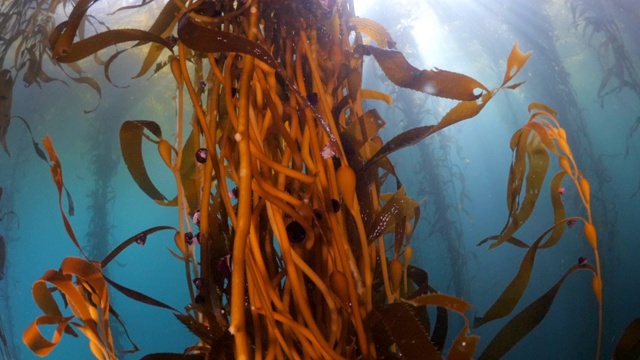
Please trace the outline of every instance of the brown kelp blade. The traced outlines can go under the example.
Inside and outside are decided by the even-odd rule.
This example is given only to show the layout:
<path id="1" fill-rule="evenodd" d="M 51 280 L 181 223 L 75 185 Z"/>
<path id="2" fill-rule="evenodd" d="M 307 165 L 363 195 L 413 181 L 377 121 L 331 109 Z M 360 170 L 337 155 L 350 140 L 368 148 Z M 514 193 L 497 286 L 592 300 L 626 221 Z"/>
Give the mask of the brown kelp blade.
<path id="1" fill-rule="evenodd" d="M 620 338 L 615 349 L 613 359 L 618 360 L 635 360 L 640 358 L 640 318 L 636 318 L 627 325 Z"/>
<path id="2" fill-rule="evenodd" d="M 128 239 L 124 241 L 108 254 L 101 262 L 101 267 L 104 268 L 118 255 L 125 249 L 132 244 L 138 242 L 141 238 L 144 241 L 146 241 L 148 235 L 149 235 L 162 230 L 172 230 L 177 231 L 174 227 L 170 226 L 155 226 L 134 235 Z"/>
<path id="3" fill-rule="evenodd" d="M 7 136 L 8 130 L 10 124 L 13 86 L 13 80 L 11 71 L 7 69 L 3 69 L 0 73 L 0 142 L 6 154 L 10 155 L 8 148 L 6 136 Z"/>
<path id="4" fill-rule="evenodd" d="M 109 326 L 109 299 L 107 287 L 98 264 L 77 257 L 69 257 L 64 259 L 59 270 L 49 270 L 32 286 L 33 299 L 44 314 L 36 319 L 23 333 L 23 341 L 33 352 L 40 356 L 46 356 L 58 343 L 67 326 L 72 325 L 85 334 L 89 338 L 93 354 L 99 358 L 115 358 L 112 338 Z M 64 317 L 48 286 L 52 286 L 62 292 L 74 316 Z M 40 325 L 57 325 L 52 340 L 46 339 L 40 330 Z M 75 319 L 82 323 L 71 321 Z"/>
<path id="5" fill-rule="evenodd" d="M 136 46 L 148 43 L 157 44 L 172 51 L 173 44 L 157 34 L 137 29 L 118 29 L 101 32 L 84 39 L 81 32 L 80 40 L 73 42 L 79 29 L 82 29 L 83 20 L 88 9 L 96 0 L 80 0 L 75 5 L 69 17 L 69 20 L 58 25 L 51 33 L 49 37 L 49 41 L 52 51 L 53 58 L 59 62 L 69 64 L 96 54 L 98 51 L 117 44 L 128 42 L 136 41 Z M 92 87 L 101 97 L 100 88 L 96 81 L 90 77 L 84 76 L 79 77 L 71 77 L 73 81 L 86 84 Z M 90 110 L 85 110 L 85 113 L 89 113 L 95 110 L 99 104 L 94 108 Z M 107 71 L 108 66 L 105 66 L 105 71 Z"/>
<path id="6" fill-rule="evenodd" d="M 376 215 L 373 221 L 368 228 L 367 235 L 369 243 L 374 241 L 404 217 L 414 214 L 414 209 L 420 205 L 405 194 L 404 186 L 389 199 Z"/>
<path id="7" fill-rule="evenodd" d="M 157 307 L 163 308 L 177 312 L 177 310 L 169 305 L 166 304 L 149 296 L 137 291 L 124 286 L 118 283 L 103 275 L 103 277 L 107 283 L 126 296 L 141 303 Z"/>
<path id="8" fill-rule="evenodd" d="M 517 305 L 528 285 L 533 269 L 536 253 L 543 239 L 557 226 L 564 226 L 565 223 L 571 219 L 563 219 L 561 222 L 557 223 L 543 232 L 528 249 L 524 256 L 517 273 L 495 302 L 482 317 L 476 317 L 472 328 L 476 328 L 486 323 L 509 315 Z"/>
<path id="9" fill-rule="evenodd" d="M 509 221 L 506 227 L 501 233 L 497 241 L 491 244 L 489 249 L 499 246 L 515 234 L 520 227 L 525 224 L 533 212 L 542 187 L 549 164 L 549 156 L 539 137 L 533 136 L 528 141 L 518 143 L 523 144 L 525 148 L 518 148 L 514 151 L 521 152 L 526 152 L 526 157 L 516 156 L 516 161 L 526 161 L 526 182 L 524 194 L 524 198 L 517 207 L 513 207 L 509 216 Z M 520 187 L 516 184 L 508 183 L 508 192 L 515 186 Z M 523 164 L 517 163 L 511 166 L 522 168 Z M 522 182 L 522 179 L 517 180 Z"/>
<path id="10" fill-rule="evenodd" d="M 71 225 L 63 209 L 62 202 L 62 192 L 65 187 L 64 184 L 62 170 L 59 159 L 49 136 L 43 139 L 43 144 L 49 156 L 51 164 L 51 174 L 58 191 L 59 207 L 61 215 L 63 219 L 64 226 L 67 233 L 82 255 L 87 258 L 86 254 L 80 245 Z M 67 194 L 70 200 L 70 195 Z"/>
<path id="11" fill-rule="evenodd" d="M 165 204 L 167 199 L 155 186 L 147 173 L 142 154 L 142 137 L 149 139 L 144 133 L 145 129 L 149 131 L 159 139 L 162 139 L 162 133 L 158 124 L 152 121 L 140 120 L 130 120 L 123 123 L 120 130 L 120 141 L 122 154 L 126 165 L 131 175 L 136 183 L 144 193 L 159 204 Z"/>
<path id="12" fill-rule="evenodd" d="M 202 341 L 209 345 L 213 347 L 225 334 L 226 330 L 220 326 L 220 324 L 216 322 L 211 323 L 213 324 L 206 325 L 202 323 L 195 319 L 192 315 L 188 314 L 180 314 L 176 313 L 173 315 L 195 335 Z"/>
<path id="13" fill-rule="evenodd" d="M 279 68 L 278 62 L 269 51 L 259 44 L 245 37 L 227 32 L 209 28 L 199 25 L 191 18 L 190 13 L 186 13 L 181 18 L 178 25 L 178 38 L 188 47 L 194 50 L 209 53 L 230 52 L 243 54 L 252 56 L 275 69 Z"/>
<path id="14" fill-rule="evenodd" d="M 432 95 L 449 99 L 470 101 L 478 99 L 482 93 L 490 91 L 485 86 L 476 80 L 466 75 L 439 69 L 429 70 L 420 70 L 409 63 L 400 51 L 384 49 L 367 45 L 358 45 L 354 51 L 366 55 L 373 55 L 376 60 L 389 80 L 398 86 L 411 89 Z"/>
<path id="15" fill-rule="evenodd" d="M 397 135 L 382 146 L 366 164 L 362 170 L 363 173 L 379 160 L 387 156 L 396 151 L 418 143 L 427 137 L 432 133 L 433 125 L 427 125 L 414 128 L 403 132 Z"/>
<path id="16" fill-rule="evenodd" d="M 574 272 L 580 270 L 587 270 L 595 274 L 595 269 L 590 264 L 582 265 L 576 264 L 569 269 L 554 286 L 511 319 L 496 335 L 491 341 L 480 356 L 479 359 L 497 359 L 501 358 L 540 323 L 546 316 L 553 302 L 558 291 L 567 277 Z"/>
<path id="17" fill-rule="evenodd" d="M 405 359 L 422 359 L 427 360 L 443 358 L 436 348 L 431 342 L 428 335 L 410 309 L 407 304 L 397 303 L 375 306 L 372 316 L 376 316 L 381 320 L 388 332 L 393 338 L 397 346 Z"/>

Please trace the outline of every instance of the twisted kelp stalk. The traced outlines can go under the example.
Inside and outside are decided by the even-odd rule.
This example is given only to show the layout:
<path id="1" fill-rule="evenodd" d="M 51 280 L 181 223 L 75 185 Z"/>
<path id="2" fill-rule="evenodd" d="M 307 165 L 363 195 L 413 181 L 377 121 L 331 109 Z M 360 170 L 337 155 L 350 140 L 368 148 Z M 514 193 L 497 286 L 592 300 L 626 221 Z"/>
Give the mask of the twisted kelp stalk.
<path id="1" fill-rule="evenodd" d="M 447 332 L 446 309 L 463 314 L 471 307 L 463 300 L 437 293 L 429 286 L 426 272 L 409 265 L 412 255 L 409 239 L 419 217 L 419 206 L 405 194 L 387 155 L 413 144 L 446 127 L 476 115 L 500 89 L 515 89 L 522 83 L 510 84 L 530 56 L 513 47 L 501 87 L 491 90 L 470 77 L 442 70 L 419 70 L 409 64 L 373 22 L 354 21 L 355 43 L 349 41 L 353 29 L 347 25 L 354 12 L 351 3 L 327 9 L 320 4 L 272 1 L 222 2 L 169 2 L 149 32 L 112 30 L 74 42 L 78 21 L 86 12 L 91 1 L 79 0 L 69 22 L 59 25 L 51 36 L 54 56 L 60 61 L 75 61 L 122 41 L 155 42 L 142 65 L 149 70 L 159 55 L 158 46 L 172 48 L 172 39 L 163 38 L 178 27 L 177 52 L 159 67 L 169 65 L 178 86 L 176 137 L 173 146 L 154 121 L 126 121 L 119 132 L 124 160 L 139 187 L 159 204 L 178 207 L 179 229 L 175 229 L 176 257 L 184 262 L 191 302 L 186 313 L 175 316 L 201 339 L 199 344 L 184 351 L 192 358 L 216 357 L 257 358 L 326 358 L 395 356 L 394 342 L 403 356 L 440 358 Z M 361 89 L 362 56 L 373 55 L 391 81 L 397 85 L 461 101 L 437 124 L 405 131 L 383 145 L 377 134 L 381 122 L 375 111 L 363 112 L 362 99 L 367 96 L 391 101 L 382 94 Z M 88 288 L 73 304 L 103 316 L 87 316 L 72 309 L 83 324 L 71 322 L 48 300 L 42 308 L 46 315 L 36 320 L 23 335 L 24 342 L 35 352 L 50 351 L 71 324 L 85 331 L 98 358 L 115 358 L 107 326 L 109 307 L 106 288 L 99 283 L 99 294 Z M 173 228 L 160 226 L 143 231 L 126 240 L 99 263 L 70 259 L 89 269 L 95 281 L 102 279 L 135 300 L 177 311 L 164 304 L 118 284 L 100 273 L 119 253 L 133 243 L 144 244 L 150 233 Z M 159 153 L 176 180 L 177 195 L 171 201 L 156 188 L 146 172 L 141 147 L 143 137 L 157 144 Z M 448 355 L 452 358 L 472 358 L 478 338 L 470 335 L 467 318 Z M 63 186 L 59 161 L 48 138 L 45 143 L 60 196 Z M 59 325 L 52 341 L 44 342 L 37 326 L 48 321 Z M 424 306 L 438 306 L 438 318 L 432 335 L 424 328 L 430 326 Z M 190 134 L 186 136 L 184 97 L 189 99 L 193 108 Z M 390 174 L 396 178 L 396 193 L 380 194 L 381 187 Z M 361 44 L 360 31 L 371 35 L 381 48 Z M 393 250 L 389 255 L 383 234 L 394 232 Z M 68 235 L 81 248 L 61 207 Z M 71 271 L 62 270 L 66 286 L 72 283 Z M 76 271 L 76 282 L 86 288 L 84 275 Z M 41 305 L 43 295 L 39 292 L 33 295 Z M 394 301 L 403 298 L 415 308 Z M 163 358 L 161 353 L 146 358 Z M 228 184 L 238 185 L 229 192 Z M 400 286 L 404 272 L 405 286 Z"/>

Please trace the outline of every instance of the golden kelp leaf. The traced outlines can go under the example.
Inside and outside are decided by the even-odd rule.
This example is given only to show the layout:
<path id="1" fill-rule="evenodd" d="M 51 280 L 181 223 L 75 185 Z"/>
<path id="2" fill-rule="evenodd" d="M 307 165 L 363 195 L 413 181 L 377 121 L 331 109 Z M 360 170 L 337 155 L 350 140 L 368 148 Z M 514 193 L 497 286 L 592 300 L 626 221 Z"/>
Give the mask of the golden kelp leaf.
<path id="1" fill-rule="evenodd" d="M 507 316 L 515 307 L 519 301 L 527 287 L 532 272 L 537 250 L 543 238 L 557 226 L 562 226 L 570 219 L 565 219 L 554 225 L 543 232 L 528 249 L 515 276 L 495 302 L 487 311 L 484 316 L 475 318 L 473 328 L 476 328 L 488 322 Z"/>
<path id="2" fill-rule="evenodd" d="M 90 347 L 93 353 L 100 358 L 112 359 L 116 358 L 109 325 L 109 319 L 110 305 L 107 287 L 98 264 L 77 257 L 69 257 L 64 259 L 59 270 L 49 270 L 40 279 L 34 283 L 32 290 L 35 302 L 45 315 L 39 317 L 23 332 L 23 341 L 33 352 L 41 356 L 48 354 L 58 343 L 64 331 L 70 323 L 86 335 L 90 342 Z M 61 292 L 73 313 L 71 317 L 63 317 L 61 312 L 49 288 L 50 284 Z M 58 325 L 51 341 L 43 337 L 38 326 L 44 324 Z M 83 323 L 71 322 L 74 318 Z"/>
<path id="3" fill-rule="evenodd" d="M 505 86 L 512 78 L 516 76 L 528 60 L 532 53 L 531 51 L 524 53 L 518 47 L 517 41 L 514 45 L 507 61 L 507 69 L 506 69 L 503 81 L 502 86 Z"/>
<path id="4" fill-rule="evenodd" d="M 412 199 L 406 196 L 404 187 L 402 187 L 394 194 L 390 200 L 386 202 L 384 206 L 380 209 L 369 226 L 367 231 L 369 244 L 390 229 L 396 222 L 406 216 L 410 216 L 414 212 L 414 208 L 420 205 Z"/>
<path id="5" fill-rule="evenodd" d="M 464 316 L 464 313 L 469 310 L 472 306 L 464 300 L 456 297 L 445 294 L 439 293 L 432 293 L 419 296 L 410 300 L 404 300 L 402 301 L 415 306 L 439 306 L 458 313 Z"/>
<path id="6" fill-rule="evenodd" d="M 348 20 L 349 25 L 354 26 L 358 32 L 364 33 L 376 42 L 379 47 L 383 48 L 387 48 L 394 49 L 396 45 L 388 31 L 380 24 L 370 19 L 364 18 L 356 17 Z"/>
<path id="7" fill-rule="evenodd" d="M 370 89 L 361 89 L 361 95 L 363 100 L 378 100 L 383 101 L 389 105 L 390 106 L 394 105 L 393 104 L 393 98 L 389 95 L 385 93 L 378 91 Z"/>
<path id="8" fill-rule="evenodd" d="M 73 316 L 67 317 L 44 315 L 39 317 L 27 328 L 23 334 L 23 341 L 28 348 L 37 355 L 43 357 L 48 355 L 57 345 L 61 339 L 63 331 L 73 319 Z M 39 327 L 43 325 L 57 325 L 55 329 L 54 334 L 51 340 L 48 339 L 43 336 L 39 329 Z"/>
<path id="9" fill-rule="evenodd" d="M 620 338 L 616 346 L 613 359 L 618 360 L 634 360 L 640 358 L 640 318 L 636 318 L 627 325 Z"/>
<path id="10" fill-rule="evenodd" d="M 74 244 L 85 258 L 87 257 L 79 243 L 68 219 L 64 212 L 62 204 L 62 190 L 65 188 L 63 180 L 61 165 L 51 140 L 48 135 L 42 142 L 47 152 L 51 163 L 51 172 L 53 179 L 58 191 L 59 205 L 60 212 L 62 216 L 65 229 Z"/>
<path id="11" fill-rule="evenodd" d="M 0 73 L 0 143 L 8 156 L 10 154 L 6 140 L 7 133 L 10 123 L 11 115 L 12 95 L 14 82 L 10 70 L 4 68 Z"/>
<path id="12" fill-rule="evenodd" d="M 433 125 L 424 126 L 418 127 L 408 130 L 397 135 L 385 144 L 365 165 L 362 170 L 363 172 L 370 168 L 374 163 L 396 151 L 415 144 L 432 134 Z"/>
<path id="13" fill-rule="evenodd" d="M 557 118 L 558 115 L 556 111 L 545 104 L 537 102 L 531 102 L 528 107 L 528 111 L 530 114 L 535 112 L 536 111 L 541 111 L 549 114 L 555 118 Z"/>
<path id="14" fill-rule="evenodd" d="M 356 149 L 360 149 L 364 143 L 368 141 L 377 135 L 380 129 L 387 125 L 387 124 L 375 108 L 367 111 L 355 121 L 352 121 L 350 125 L 343 131 L 351 136 L 354 141 L 353 145 Z"/>
<path id="15" fill-rule="evenodd" d="M 566 216 L 566 212 L 562 200 L 561 187 L 563 178 L 566 174 L 566 171 L 561 170 L 554 175 L 550 184 L 550 191 L 551 201 L 554 211 L 554 223 L 560 223 Z M 565 227 L 563 226 L 559 226 L 554 228 L 554 229 L 548 240 L 543 243 L 539 248 L 546 248 L 554 246 L 559 241 L 563 234 Z"/>
<path id="16" fill-rule="evenodd" d="M 460 102 L 451 109 L 433 128 L 432 132 L 436 132 L 459 122 L 473 117 L 480 113 L 480 112 L 492 98 L 496 92 L 495 90 L 486 92 L 480 96 L 478 100 L 462 101 Z"/>
<path id="17" fill-rule="evenodd" d="M 388 50 L 366 45 L 357 45 L 355 52 L 367 55 L 373 55 L 389 80 L 398 86 L 411 89 L 432 95 L 457 100 L 470 101 L 477 100 L 484 93 L 490 92 L 484 85 L 469 76 L 436 68 L 433 70 L 421 70 L 413 66 L 409 63 L 401 52 L 393 50 Z"/>
<path id="18" fill-rule="evenodd" d="M 275 69 L 279 68 L 278 62 L 269 51 L 259 44 L 245 37 L 231 33 L 205 27 L 200 25 L 191 17 L 190 12 L 183 15 L 180 19 L 178 26 L 178 37 L 185 45 L 193 50 L 208 53 L 231 52 L 239 53 L 252 56 Z"/>
<path id="19" fill-rule="evenodd" d="M 408 305 L 400 303 L 394 303 L 375 306 L 373 312 L 373 316 L 378 316 L 393 339 L 405 359 L 442 359 L 442 356 L 431 342 L 427 333 L 418 320 L 412 312 Z"/>
<path id="20" fill-rule="evenodd" d="M 558 291 L 567 277 L 575 271 L 586 270 L 595 274 L 595 269 L 590 265 L 580 265 L 576 264 L 569 269 L 554 286 L 511 319 L 496 335 L 491 341 L 480 356 L 479 359 L 497 359 L 501 358 L 514 346 L 540 323 L 546 316 L 553 302 Z"/>
<path id="21" fill-rule="evenodd" d="M 447 359 L 450 360 L 464 360 L 473 359 L 479 338 L 479 336 L 469 334 L 469 327 L 466 323 L 464 326 L 456 337 L 448 354 Z"/>
<path id="22" fill-rule="evenodd" d="M 505 229 L 501 233 L 497 241 L 489 246 L 489 250 L 504 243 L 508 238 L 512 237 L 519 228 L 526 223 L 533 211 L 541 190 L 549 164 L 549 156 L 540 142 L 537 137 L 532 137 L 527 143 L 527 147 L 528 171 L 526 179 L 525 197 L 518 208 L 511 212 L 509 222 Z M 508 188 L 512 188 L 512 184 L 508 184 Z"/>
<path id="23" fill-rule="evenodd" d="M 155 186 L 150 179 L 145 166 L 142 154 L 142 139 L 144 135 L 144 130 L 147 129 L 158 138 L 162 138 L 161 130 L 158 124 L 152 121 L 137 120 L 123 122 L 120 131 L 120 144 L 123 157 L 129 171 L 137 185 L 152 199 L 161 204 L 165 204 L 167 199 Z"/>

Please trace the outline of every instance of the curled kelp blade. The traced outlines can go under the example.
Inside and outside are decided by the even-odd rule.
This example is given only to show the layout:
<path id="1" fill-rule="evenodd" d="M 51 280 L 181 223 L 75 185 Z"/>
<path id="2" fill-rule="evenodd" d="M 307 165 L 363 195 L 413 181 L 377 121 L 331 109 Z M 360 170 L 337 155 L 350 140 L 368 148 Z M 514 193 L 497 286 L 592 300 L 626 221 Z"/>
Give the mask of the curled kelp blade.
<path id="1" fill-rule="evenodd" d="M 105 257 L 101 262 L 101 267 L 104 268 L 118 255 L 125 249 L 132 244 L 138 242 L 142 239 L 146 242 L 147 236 L 159 231 L 166 230 L 170 230 L 179 231 L 171 226 L 156 226 L 151 228 L 147 229 L 132 236 L 128 239 L 124 241 L 120 244 Z"/>
<path id="2" fill-rule="evenodd" d="M 500 245 L 515 234 L 519 228 L 525 224 L 533 212 L 542 188 L 549 164 L 550 159 L 546 150 L 539 137 L 536 136 L 528 137 L 533 132 L 525 130 L 521 139 L 528 139 L 517 143 L 525 148 L 516 148 L 515 151 L 521 153 L 515 156 L 516 163 L 512 164 L 512 167 L 517 168 L 519 173 L 517 180 L 518 183 L 522 183 L 524 172 L 522 170 L 526 169 L 524 199 L 519 199 L 523 194 L 517 194 L 515 198 L 518 205 L 512 207 L 507 226 L 504 228 L 496 242 L 491 244 L 489 250 Z M 513 194 L 516 190 L 520 190 L 521 184 L 512 182 L 508 184 L 508 193 Z M 527 156 L 517 156 L 523 153 Z"/>
<path id="3" fill-rule="evenodd" d="M 380 24 L 370 19 L 364 18 L 356 17 L 348 20 L 348 25 L 352 26 L 359 32 L 365 34 L 375 41 L 380 48 L 394 49 L 396 45 L 388 31 Z"/>
<path id="4" fill-rule="evenodd" d="M 0 70 L 0 142 L 6 154 L 10 156 L 6 138 L 11 118 L 11 107 L 12 103 L 13 81 L 11 71 L 7 69 Z"/>
<path id="5" fill-rule="evenodd" d="M 126 42 L 135 41 L 139 43 L 146 43 L 150 42 L 160 44 L 170 50 L 172 50 L 172 44 L 168 41 L 156 34 L 142 30 L 136 29 L 117 29 L 105 31 L 83 39 L 73 42 L 88 10 L 95 0 L 80 0 L 75 5 L 69 17 L 69 20 L 58 25 L 52 32 L 49 38 L 53 58 L 62 63 L 72 63 L 90 56 L 107 47 Z"/>
<path id="6" fill-rule="evenodd" d="M 53 144 L 48 134 L 47 137 L 42 141 L 46 151 L 47 151 L 50 161 L 51 174 L 58 191 L 58 200 L 60 212 L 62 217 L 65 229 L 71 240 L 85 258 L 88 258 L 84 251 L 80 245 L 71 225 L 63 209 L 62 202 L 62 192 L 65 187 L 63 179 L 62 170 L 58 156 L 53 146 Z M 70 196 L 67 192 L 68 200 Z M 72 210 L 71 206 L 69 210 Z M 70 207 L 72 203 L 70 202 Z"/>
<path id="7" fill-rule="evenodd" d="M 468 76 L 461 74 L 435 68 L 434 70 L 420 70 L 409 63 L 400 51 L 385 49 L 367 45 L 357 45 L 355 52 L 366 55 L 373 55 L 376 60 L 389 80 L 398 86 L 411 89 L 432 95 L 449 99 L 470 101 L 478 99 L 482 93 L 490 91 L 483 84 Z"/>
<path id="8" fill-rule="evenodd" d="M 576 264 L 569 269 L 554 286 L 516 315 L 499 331 L 480 355 L 479 359 L 497 359 L 501 358 L 538 325 L 546 316 L 556 296 L 558 291 L 567 277 L 576 271 L 585 270 L 592 272 L 595 276 L 595 270 L 592 265 L 586 264 L 582 265 Z"/>
<path id="9" fill-rule="evenodd" d="M 45 356 L 53 350 L 60 340 L 63 332 L 69 325 L 73 325 L 90 340 L 90 347 L 94 355 L 99 358 L 115 358 L 112 338 L 109 325 L 109 298 L 106 283 L 98 264 L 77 257 L 69 257 L 64 259 L 59 270 L 49 270 L 38 280 L 34 284 L 32 288 L 33 297 L 39 308 L 43 311 L 44 315 L 37 318 L 23 333 L 23 341 L 33 352 L 40 356 Z M 73 315 L 67 317 L 63 316 L 58 305 L 48 287 L 52 286 L 61 292 L 68 303 Z M 52 340 L 45 338 L 40 330 L 40 325 L 57 325 Z M 71 320 L 81 321 L 79 323 Z"/>
<path id="10" fill-rule="evenodd" d="M 151 180 L 146 170 L 142 153 L 142 141 L 143 137 L 150 139 L 144 132 L 145 128 L 159 139 L 162 139 L 162 133 L 158 124 L 152 121 L 140 120 L 130 120 L 123 123 L 120 130 L 120 142 L 122 154 L 126 165 L 131 175 L 136 183 L 144 193 L 159 204 L 165 204 L 167 199 L 156 187 Z"/>
<path id="11" fill-rule="evenodd" d="M 618 360 L 635 360 L 640 358 L 640 318 L 636 318 L 627 325 L 622 334 L 615 348 L 613 359 Z"/>

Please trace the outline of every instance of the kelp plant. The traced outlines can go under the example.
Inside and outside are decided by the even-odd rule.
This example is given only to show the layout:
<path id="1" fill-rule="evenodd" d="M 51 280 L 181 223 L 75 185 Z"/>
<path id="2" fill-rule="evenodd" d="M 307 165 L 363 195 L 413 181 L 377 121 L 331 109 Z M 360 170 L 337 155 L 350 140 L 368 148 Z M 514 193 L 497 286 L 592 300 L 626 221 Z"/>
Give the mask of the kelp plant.
<path id="1" fill-rule="evenodd" d="M 100 359 L 116 359 L 110 320 L 121 320 L 110 304 L 107 284 L 134 300 L 172 310 L 179 321 L 198 337 L 198 343 L 179 354 L 150 354 L 145 359 L 380 358 L 441 359 L 448 330 L 447 311 L 458 313 L 466 320 L 447 353 L 450 359 L 471 359 L 479 338 L 470 334 L 470 325 L 465 313 L 471 306 L 462 299 L 436 292 L 429 284 L 427 272 L 410 265 L 413 251 L 409 241 L 420 217 L 420 205 L 407 196 L 388 156 L 458 122 L 473 117 L 502 89 L 515 89 L 522 84 L 512 82 L 531 55 L 513 47 L 502 84 L 494 90 L 467 76 L 444 70 L 419 70 L 408 63 L 384 28 L 372 21 L 355 17 L 352 2 L 251 0 L 214 2 L 178 0 L 167 3 L 149 30 L 116 29 L 89 35 L 77 31 L 93 0 L 79 0 L 70 12 L 69 20 L 57 25 L 49 37 L 53 56 L 59 63 L 73 63 L 115 44 L 136 40 L 135 47 L 151 43 L 139 74 L 170 68 L 177 86 L 176 138 L 164 138 L 161 127 L 152 120 L 126 120 L 119 132 L 124 161 L 138 186 L 159 205 L 178 207 L 178 226 L 157 226 L 133 235 L 99 261 L 87 258 L 62 207 L 63 178 L 61 165 L 49 136 L 44 140 L 66 230 L 84 258 L 67 257 L 58 270 L 49 270 L 33 285 L 33 298 L 44 313 L 25 330 L 22 340 L 40 357 L 49 354 L 65 333 L 76 335 L 78 330 L 88 337 L 93 354 Z M 551 109 L 535 103 L 530 106 L 531 120 L 512 138 L 513 162 L 509 175 L 507 224 L 490 248 L 507 243 L 528 249 L 515 279 L 475 326 L 510 315 L 526 288 L 537 250 L 555 245 L 560 239 L 565 223 L 583 220 L 587 241 L 593 246 L 596 268 L 584 261 L 570 269 L 551 290 L 509 321 L 481 356 L 500 357 L 543 319 L 564 279 L 577 269 L 593 272 L 593 290 L 602 309 L 602 286 L 595 229 L 591 220 L 589 184 L 576 166 L 564 133 Z M 115 282 L 102 272 L 114 258 L 132 244 L 144 245 L 151 234 L 164 230 L 174 231 L 175 248 L 170 252 L 185 265 L 186 289 L 190 300 L 183 313 L 161 302 Z M 372 56 L 393 84 L 431 95 L 460 101 L 436 124 L 409 129 L 384 144 L 377 132 L 384 123 L 376 110 L 363 111 L 362 99 L 392 100 L 388 95 L 361 87 L 363 58 Z M 512 236 L 530 217 L 548 168 L 550 152 L 558 157 L 561 169 L 551 182 L 555 224 L 530 245 Z M 157 144 L 158 152 L 176 181 L 176 195 L 171 199 L 158 190 L 147 173 L 141 147 L 144 140 Z M 569 176 L 587 211 L 587 218 L 566 217 L 560 194 L 552 188 Z M 64 316 L 49 287 L 60 292 L 73 313 Z M 56 327 L 52 340 L 44 337 L 39 328 L 47 323 Z M 383 183 L 394 178 L 396 193 L 381 194 Z M 438 315 L 432 327 L 425 307 L 436 306 Z M 363 44 L 364 36 L 371 38 L 377 46 Z M 165 49 L 170 53 L 166 61 L 158 60 Z M 106 62 L 113 62 L 122 49 Z"/>

